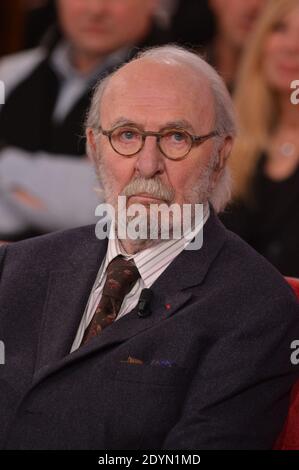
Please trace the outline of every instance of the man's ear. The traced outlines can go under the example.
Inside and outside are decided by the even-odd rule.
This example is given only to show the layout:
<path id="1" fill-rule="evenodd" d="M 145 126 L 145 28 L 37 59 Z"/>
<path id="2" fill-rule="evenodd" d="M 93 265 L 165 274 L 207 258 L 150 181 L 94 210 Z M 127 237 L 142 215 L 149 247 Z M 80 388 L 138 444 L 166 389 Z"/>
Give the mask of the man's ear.
<path id="1" fill-rule="evenodd" d="M 90 160 L 92 164 L 94 164 L 96 160 L 96 144 L 94 132 L 92 128 L 87 128 L 86 133 L 87 145 L 89 150 L 88 153 L 88 157 Z"/>
<path id="2" fill-rule="evenodd" d="M 232 136 L 226 136 L 218 151 L 218 156 L 219 156 L 217 165 L 216 165 L 215 169 L 217 172 L 221 172 L 225 166 L 227 162 L 227 160 L 231 152 L 233 145 L 234 140 Z"/>
<path id="3" fill-rule="evenodd" d="M 215 187 L 221 175 L 223 170 L 227 163 L 227 160 L 231 152 L 234 140 L 232 136 L 227 136 L 222 143 L 219 149 L 218 150 L 218 159 L 217 163 L 214 168 L 213 171 L 211 178 L 211 183 L 212 187 Z"/>

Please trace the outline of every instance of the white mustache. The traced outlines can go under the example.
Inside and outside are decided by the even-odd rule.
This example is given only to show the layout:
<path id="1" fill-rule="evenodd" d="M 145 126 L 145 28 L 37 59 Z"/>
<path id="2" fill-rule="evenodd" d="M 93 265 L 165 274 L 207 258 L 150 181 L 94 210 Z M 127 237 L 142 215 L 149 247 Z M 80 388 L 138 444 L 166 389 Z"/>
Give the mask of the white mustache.
<path id="1" fill-rule="evenodd" d="M 130 182 L 123 190 L 122 195 L 127 197 L 134 196 L 138 194 L 145 193 L 155 198 L 163 200 L 169 203 L 173 200 L 174 196 L 174 190 L 165 186 L 159 179 L 155 178 L 150 179 L 140 178 L 136 178 Z"/>

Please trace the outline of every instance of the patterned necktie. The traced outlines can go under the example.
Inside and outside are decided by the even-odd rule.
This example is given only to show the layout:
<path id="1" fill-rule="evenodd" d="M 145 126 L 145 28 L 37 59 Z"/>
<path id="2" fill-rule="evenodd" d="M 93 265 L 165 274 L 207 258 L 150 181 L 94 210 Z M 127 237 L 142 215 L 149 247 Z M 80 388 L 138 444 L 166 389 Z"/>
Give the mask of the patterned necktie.
<path id="1" fill-rule="evenodd" d="M 84 334 L 81 346 L 86 343 L 92 338 L 96 336 L 106 327 L 113 323 L 119 312 L 122 303 L 125 297 L 130 291 L 140 276 L 140 274 L 133 260 L 127 260 L 119 255 L 110 262 L 107 268 L 107 277 L 102 292 L 102 296 L 92 319 Z"/>

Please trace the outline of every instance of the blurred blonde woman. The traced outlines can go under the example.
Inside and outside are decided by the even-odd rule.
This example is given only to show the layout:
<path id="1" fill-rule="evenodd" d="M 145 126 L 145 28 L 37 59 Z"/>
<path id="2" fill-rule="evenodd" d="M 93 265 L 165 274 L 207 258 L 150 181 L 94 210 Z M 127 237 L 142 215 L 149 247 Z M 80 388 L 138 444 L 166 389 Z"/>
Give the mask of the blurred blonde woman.
<path id="1" fill-rule="evenodd" d="M 235 100 L 239 121 L 239 136 L 234 147 L 230 163 L 234 181 L 234 202 L 223 215 L 223 220 L 226 225 L 240 235 L 284 274 L 299 277 L 299 105 L 292 104 L 291 96 L 294 91 L 291 87 L 292 82 L 299 79 L 299 0 L 270 0 L 258 22 L 243 60 L 235 94 Z"/>

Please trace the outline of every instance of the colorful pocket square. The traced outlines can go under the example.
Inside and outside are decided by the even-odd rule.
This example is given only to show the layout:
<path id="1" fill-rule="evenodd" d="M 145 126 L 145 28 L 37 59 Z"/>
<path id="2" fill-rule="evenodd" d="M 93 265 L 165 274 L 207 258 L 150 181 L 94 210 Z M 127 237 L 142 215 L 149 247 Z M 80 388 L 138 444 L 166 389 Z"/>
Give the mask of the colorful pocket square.
<path id="1" fill-rule="evenodd" d="M 123 363 L 134 364 L 143 364 L 144 362 L 142 360 L 135 358 L 131 356 L 127 356 L 129 357 L 125 360 L 119 361 Z"/>

